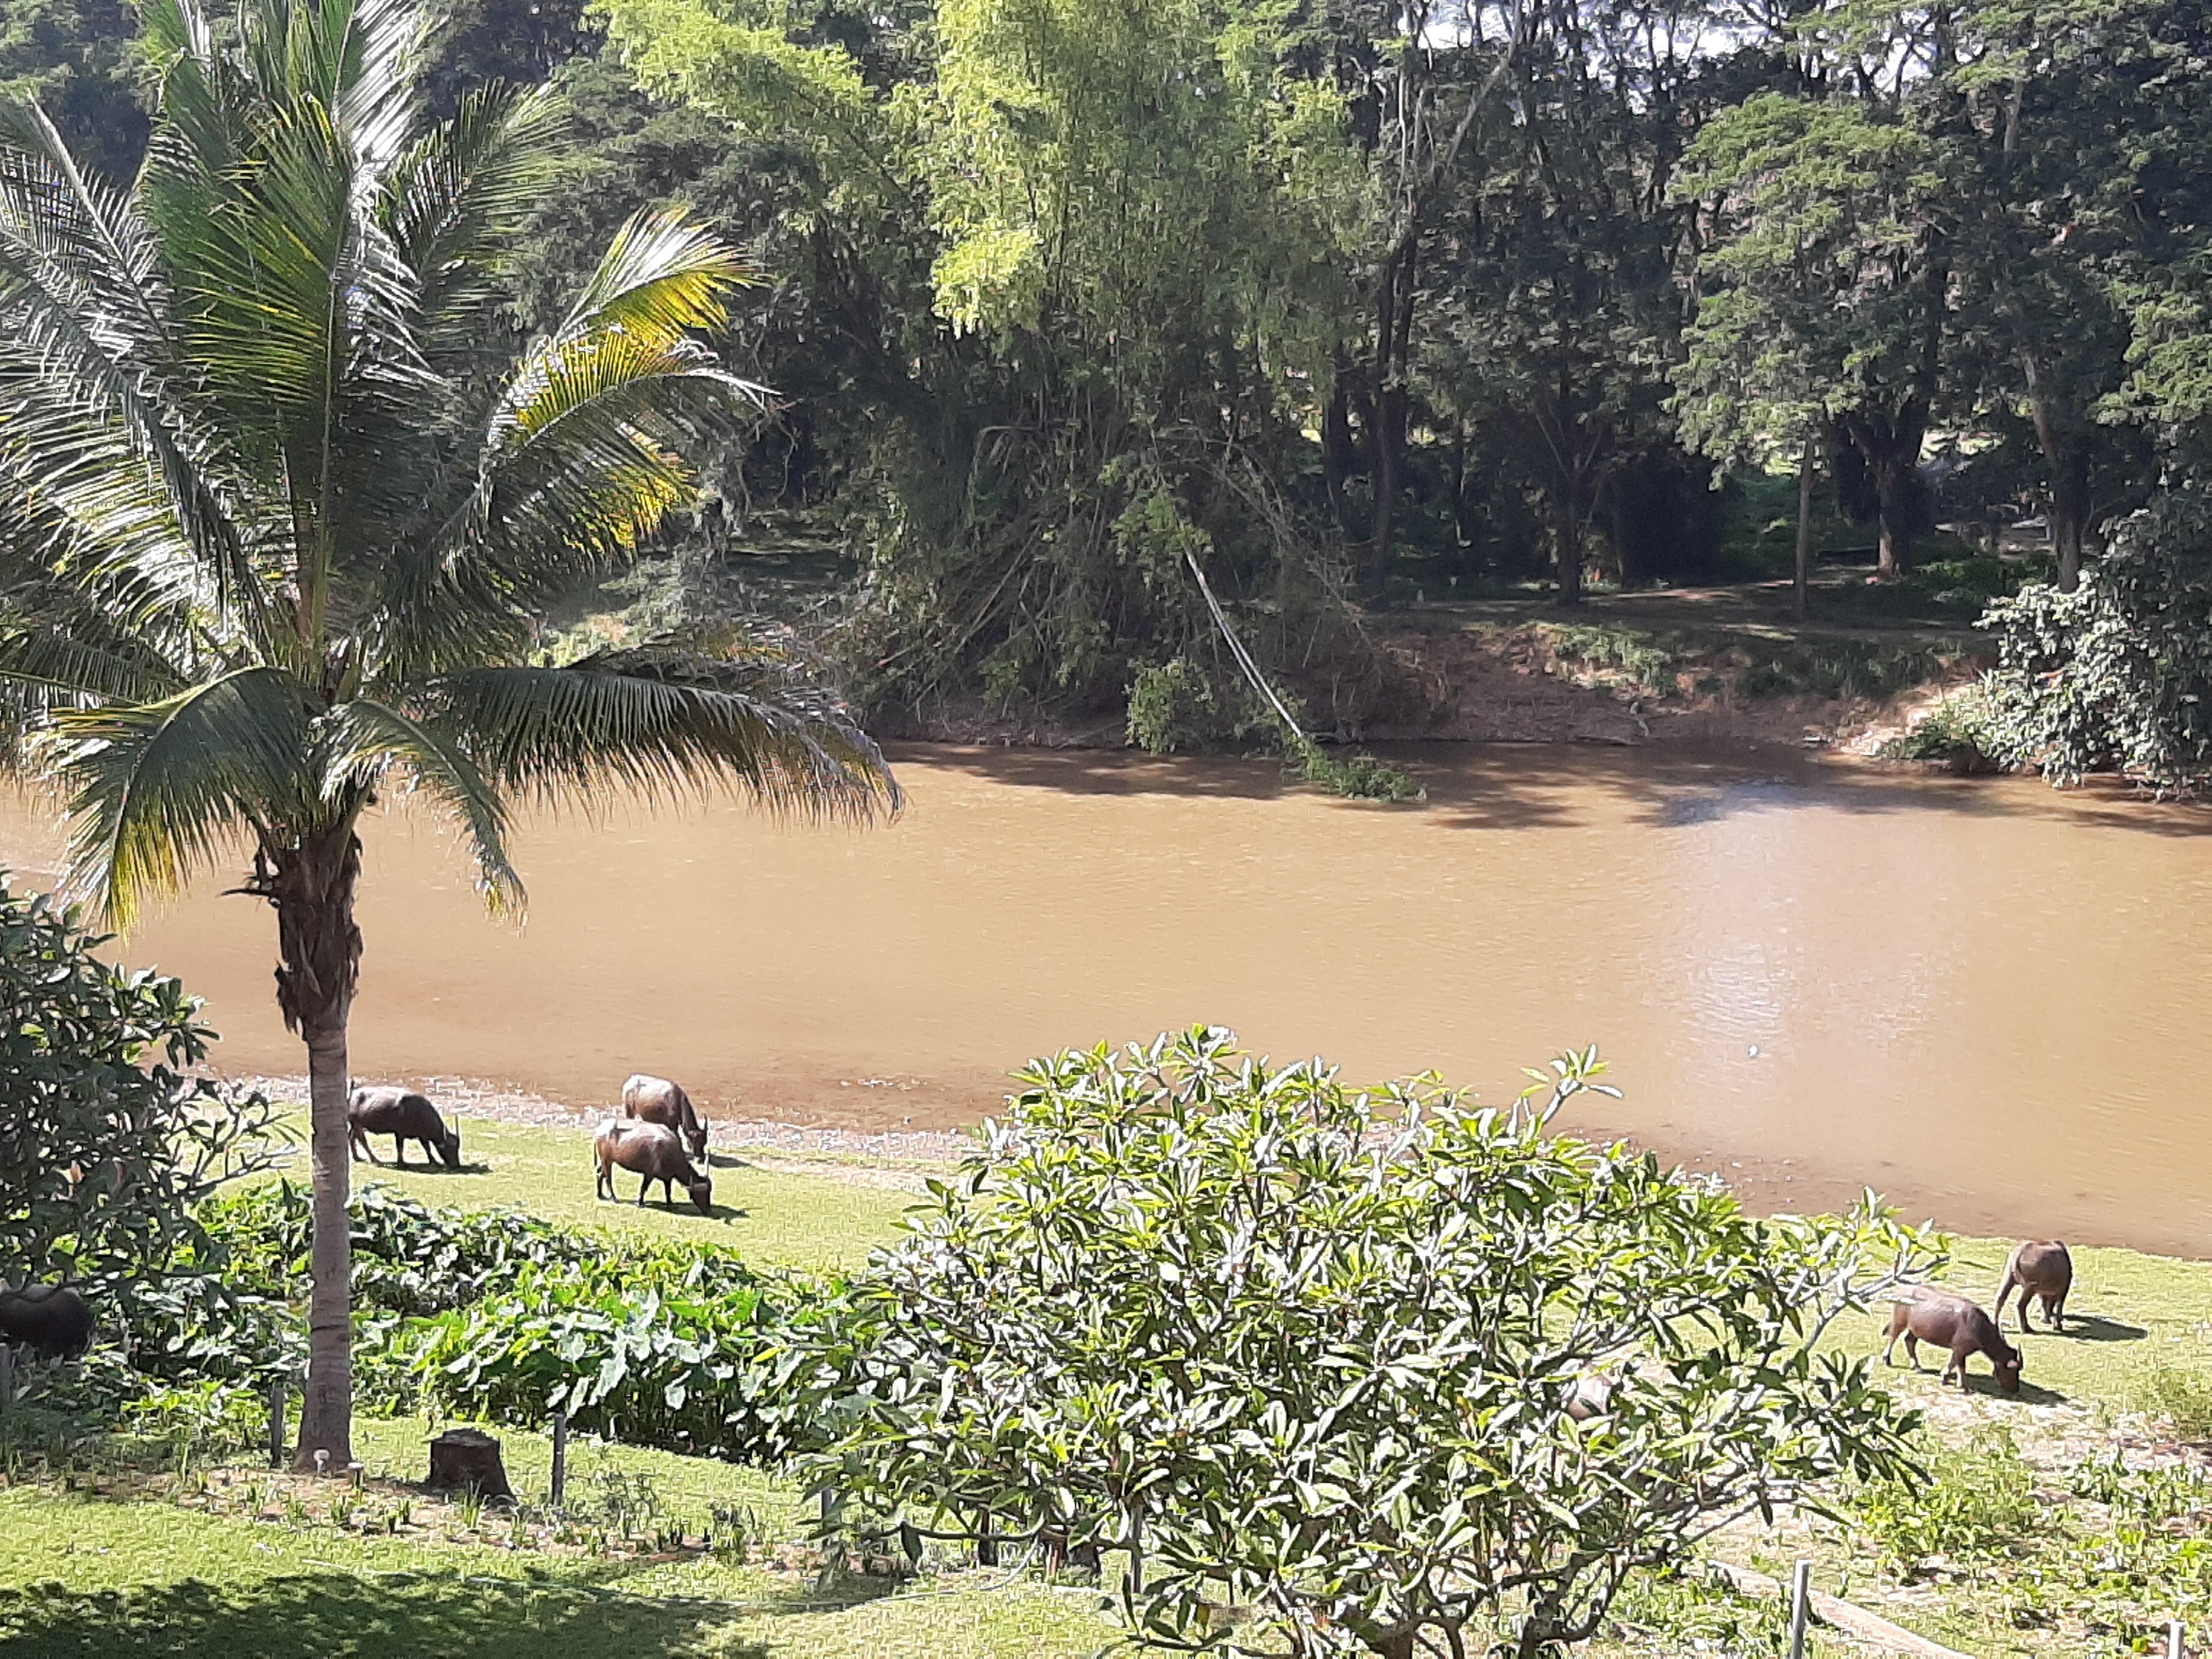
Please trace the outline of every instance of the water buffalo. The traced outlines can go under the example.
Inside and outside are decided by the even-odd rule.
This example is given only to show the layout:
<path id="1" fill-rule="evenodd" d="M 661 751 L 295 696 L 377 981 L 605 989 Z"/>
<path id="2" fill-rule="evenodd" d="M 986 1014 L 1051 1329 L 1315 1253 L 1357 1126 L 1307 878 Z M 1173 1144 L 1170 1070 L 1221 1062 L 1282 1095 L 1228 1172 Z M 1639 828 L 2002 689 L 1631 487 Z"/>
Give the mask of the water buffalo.
<path id="1" fill-rule="evenodd" d="M 2052 1330 L 2063 1330 L 2064 1304 L 2072 1285 L 2073 1269 L 2070 1255 L 2063 1241 L 2021 1243 L 2011 1254 L 1995 1305 L 1995 1316 L 2000 1325 L 2006 1301 L 2016 1287 L 2020 1291 L 2019 1319 L 2023 1334 L 2030 1330 L 2028 1314 L 2031 1298 L 2040 1298 L 2048 1324 Z"/>
<path id="2" fill-rule="evenodd" d="M 77 1291 L 64 1286 L 31 1285 L 19 1291 L 0 1291 L 0 1340 L 10 1345 L 29 1346 L 42 1358 L 75 1358 L 88 1348 L 94 1331 L 94 1319 L 88 1306 Z"/>
<path id="3" fill-rule="evenodd" d="M 410 1139 L 422 1143 L 427 1161 L 434 1152 L 451 1170 L 461 1167 L 461 1144 L 458 1129 L 448 1129 L 434 1106 L 426 1096 L 392 1085 L 364 1085 L 352 1090 L 346 1115 L 353 1153 L 376 1163 L 367 1137 L 371 1134 L 389 1134 L 393 1138 L 395 1163 L 404 1168 L 404 1145 Z"/>
<path id="4" fill-rule="evenodd" d="M 621 1096 L 625 1117 L 663 1126 L 682 1135 L 690 1146 L 690 1157 L 702 1164 L 708 1164 L 707 1131 L 685 1090 L 671 1080 L 647 1074 L 633 1074 L 624 1083 Z"/>
<path id="5" fill-rule="evenodd" d="M 1972 1301 L 1956 1294 L 1923 1287 L 1893 1305 L 1883 1357 L 1884 1364 L 1893 1364 L 1893 1352 L 1899 1337 L 1903 1335 L 1912 1369 L 1920 1370 L 1917 1346 L 1921 1340 L 1947 1350 L 1951 1357 L 1939 1380 L 1948 1381 L 1955 1369 L 1961 1390 L 1967 1387 L 1965 1364 L 1968 1357 L 1978 1352 L 1990 1358 L 1998 1386 L 2007 1395 L 2019 1393 L 2023 1355 L 2004 1339 L 1994 1321 Z"/>
<path id="6" fill-rule="evenodd" d="M 637 1204 L 642 1208 L 649 1186 L 658 1180 L 664 1185 L 664 1201 L 672 1206 L 672 1185 L 683 1185 L 701 1213 L 712 1215 L 712 1185 L 710 1177 L 694 1169 L 674 1131 L 658 1123 L 610 1118 L 599 1124 L 594 1137 L 598 1197 L 615 1200 L 614 1170 L 618 1166 L 641 1176 Z"/>

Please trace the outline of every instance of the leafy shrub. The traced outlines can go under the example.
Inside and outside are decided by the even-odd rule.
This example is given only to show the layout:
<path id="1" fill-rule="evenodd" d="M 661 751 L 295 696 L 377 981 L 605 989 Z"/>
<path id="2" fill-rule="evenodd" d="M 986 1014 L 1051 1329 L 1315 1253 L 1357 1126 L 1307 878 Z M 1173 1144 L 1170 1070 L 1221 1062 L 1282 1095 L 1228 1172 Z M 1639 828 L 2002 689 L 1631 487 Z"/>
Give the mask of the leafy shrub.
<path id="1" fill-rule="evenodd" d="M 733 1254 L 708 1244 L 625 1240 L 562 1230 L 514 1211 L 438 1209 L 378 1184 L 352 1199 L 356 1308 L 368 1314 L 355 1364 L 362 1393 L 400 1408 L 427 1407 L 493 1420 L 542 1423 L 563 1407 L 579 1428 L 643 1445 L 726 1457 L 778 1457 L 805 1432 L 805 1420 L 780 1381 L 776 1342 L 787 1320 L 805 1315 L 825 1293 L 803 1279 L 757 1273 Z M 283 1183 L 238 1194 L 210 1207 L 210 1236 L 230 1266 L 230 1282 L 268 1297 L 303 1297 L 307 1285 L 311 1225 L 308 1194 Z"/>
<path id="2" fill-rule="evenodd" d="M 1850 1505 L 1854 1521 L 1900 1570 L 1910 1573 L 1932 1556 L 1958 1559 L 1994 1553 L 2021 1537 L 2039 1517 L 2033 1472 L 2022 1458 L 2008 1429 L 1986 1425 L 1975 1430 L 1965 1448 L 1934 1449 L 1923 1469 L 1901 1471 L 1864 1485 Z"/>
<path id="3" fill-rule="evenodd" d="M 2051 782 L 2069 787 L 2091 772 L 2118 769 L 2163 789 L 2196 790 L 2212 777 L 2212 508 L 2200 487 L 2166 490 L 2119 526 L 2106 554 L 2087 568 L 2074 594 L 2039 585 L 1991 604 L 1982 623 L 1996 638 L 2001 665 L 1991 681 L 1995 732 L 2001 759 L 2039 763 Z"/>
<path id="4" fill-rule="evenodd" d="M 686 1262 L 680 1249 L 662 1249 L 641 1260 L 525 1268 L 510 1291 L 399 1328 L 370 1363 L 372 1375 L 397 1401 L 498 1421 L 542 1423 L 564 1407 L 578 1428 L 635 1444 L 745 1461 L 775 1461 L 811 1440 L 811 1416 L 789 1382 L 789 1363 L 779 1349 L 786 1322 L 813 1298 L 798 1281 L 755 1277 L 732 1259 L 696 1247 Z"/>
<path id="5" fill-rule="evenodd" d="M 101 1301 L 161 1266 L 199 1234 L 192 1206 L 223 1182 L 262 1163 L 275 1111 L 263 1097 L 229 1091 L 189 1073 L 204 1059 L 215 1034 L 198 1023 L 200 1005 L 176 979 L 115 967 L 94 954 L 104 943 L 44 896 L 17 896 L 0 877 L 0 1255 L 12 1279 L 62 1277 L 87 1285 Z"/>
<path id="6" fill-rule="evenodd" d="M 1222 1600 L 1250 1610 L 1265 1652 L 1408 1654 L 1485 1621 L 1514 1632 L 1508 1650 L 1534 1655 L 1589 1636 L 1630 1567 L 1666 1565 L 1728 1517 L 1792 1498 L 1841 1471 L 1871 1478 L 1898 1470 L 1911 1418 L 1870 1383 L 1866 1362 L 1814 1352 L 1830 1322 L 1931 1265 L 1929 1239 L 1866 1212 L 1844 1220 L 1754 1219 L 1730 1197 L 1625 1147 L 1598 1149 L 1549 1133 L 1553 1112 L 1598 1082 L 1595 1053 L 1555 1061 L 1549 1103 L 1479 1113 L 1430 1079 L 1355 1091 L 1316 1063 L 1273 1070 L 1237 1050 L 1228 1032 L 1201 1029 L 1143 1048 L 1070 1053 L 1031 1066 L 1006 1115 L 851 1292 L 850 1313 L 792 1341 L 819 1363 L 822 1424 L 836 1437 L 811 1468 L 860 1528 L 1041 1540 L 1060 1548 L 1142 1547 L 1147 1573 L 1122 1612 L 1148 1640 L 1252 1652 L 1220 1632 Z M 1597 1370 L 1612 1378 L 1606 1409 L 1587 1422 L 1569 1414 L 1570 1391 Z"/>
<path id="7" fill-rule="evenodd" d="M 1929 708 L 1918 720 L 1881 745 L 1877 757 L 1888 760 L 1942 762 L 1961 772 L 1996 769 L 1999 763 L 1994 756 L 2004 741 L 1995 728 L 1996 720 L 1987 683 L 1980 683 L 1943 698 Z"/>

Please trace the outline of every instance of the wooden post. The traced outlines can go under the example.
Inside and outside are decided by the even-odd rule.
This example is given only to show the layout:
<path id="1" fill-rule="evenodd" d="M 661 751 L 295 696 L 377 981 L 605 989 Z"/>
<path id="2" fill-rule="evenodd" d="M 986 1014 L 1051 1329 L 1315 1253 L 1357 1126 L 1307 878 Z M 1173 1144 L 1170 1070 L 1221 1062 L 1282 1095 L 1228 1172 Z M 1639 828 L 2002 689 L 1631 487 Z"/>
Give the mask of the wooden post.
<path id="1" fill-rule="evenodd" d="M 1810 1584 L 1811 1564 L 1809 1560 L 1800 1560 L 1796 1565 L 1793 1579 L 1790 1623 L 1790 1659 L 1805 1659 L 1808 1621 L 1810 1609 Z"/>
<path id="2" fill-rule="evenodd" d="M 281 1376 L 271 1379 L 269 1394 L 268 1436 L 269 1461 L 271 1468 L 282 1468 L 285 1460 L 286 1431 L 285 1417 L 287 1388 L 285 1381 Z"/>
<path id="3" fill-rule="evenodd" d="M 565 1499 L 566 1466 L 568 1431 L 568 1413 L 563 1408 L 556 1412 L 553 1418 L 551 1478 L 550 1503 L 556 1509 L 562 1507 Z"/>
<path id="4" fill-rule="evenodd" d="M 2170 1622 L 2168 1651 L 2168 1659 L 2185 1659 L 2185 1625 L 2181 1620 L 2174 1620 Z"/>
<path id="5" fill-rule="evenodd" d="M 1809 608 L 1809 578 L 1811 561 L 1811 520 L 1816 451 L 1814 440 L 1808 434 L 1802 450 L 1798 476 L 1798 494 L 1793 586 L 1793 614 L 1802 621 L 1808 616 Z"/>
<path id="6" fill-rule="evenodd" d="M 985 1527 L 978 1533 L 975 1542 L 976 1563 L 979 1567 L 997 1567 L 1000 1564 L 1000 1555 L 997 1540 L 990 1529 L 987 1520 Z"/>

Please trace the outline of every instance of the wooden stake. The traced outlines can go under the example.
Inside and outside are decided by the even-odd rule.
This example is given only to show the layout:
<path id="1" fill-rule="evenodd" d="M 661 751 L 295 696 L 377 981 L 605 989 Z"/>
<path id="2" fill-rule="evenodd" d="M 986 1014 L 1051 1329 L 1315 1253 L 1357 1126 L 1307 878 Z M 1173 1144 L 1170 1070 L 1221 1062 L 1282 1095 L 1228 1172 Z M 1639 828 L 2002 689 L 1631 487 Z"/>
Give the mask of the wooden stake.
<path id="1" fill-rule="evenodd" d="M 2181 1620 L 2171 1620 L 2169 1631 L 2168 1659 L 2185 1659 L 2185 1625 Z"/>
<path id="2" fill-rule="evenodd" d="M 271 1380 L 269 1395 L 269 1461 L 272 1468 L 283 1468 L 287 1437 L 285 1418 L 287 1389 L 285 1380 L 279 1376 Z"/>
<path id="3" fill-rule="evenodd" d="M 564 1504 L 568 1428 L 568 1413 L 564 1407 L 556 1412 L 553 1418 L 551 1480 L 550 1501 L 552 1507 L 558 1509 Z"/>
<path id="4" fill-rule="evenodd" d="M 1810 1584 L 1811 1562 L 1801 1559 L 1796 1565 L 1793 1579 L 1790 1631 L 1790 1659 L 1805 1659 L 1808 1620 L 1810 1610 Z"/>

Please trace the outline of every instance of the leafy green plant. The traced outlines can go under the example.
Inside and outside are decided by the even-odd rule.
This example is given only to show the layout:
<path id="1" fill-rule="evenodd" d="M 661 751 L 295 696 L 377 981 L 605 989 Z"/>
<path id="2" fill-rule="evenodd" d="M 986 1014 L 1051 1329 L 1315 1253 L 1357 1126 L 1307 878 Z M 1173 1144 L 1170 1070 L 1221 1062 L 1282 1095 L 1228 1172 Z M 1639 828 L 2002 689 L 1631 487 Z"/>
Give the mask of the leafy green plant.
<path id="1" fill-rule="evenodd" d="M 1301 736 L 1290 741 L 1290 762 L 1304 780 L 1340 797 L 1403 803 L 1425 799 L 1425 790 L 1402 769 L 1365 751 L 1340 756 Z"/>
<path id="2" fill-rule="evenodd" d="M 1928 1450 L 1922 1468 L 1899 1470 L 1860 1487 L 1850 1504 L 1851 1517 L 1899 1570 L 1910 1573 L 1931 1557 L 1966 1559 L 2001 1551 L 2036 1523 L 2039 1512 L 2033 1472 L 2022 1458 L 2008 1429 L 1984 1425 L 1974 1431 L 1966 1447 Z"/>
<path id="3" fill-rule="evenodd" d="M 1954 693 L 1935 703 L 1902 732 L 1884 743 L 1877 752 L 1881 759 L 1942 762 L 1960 771 L 1996 770 L 1998 763 L 1993 756 L 2003 741 L 1995 728 L 1996 716 L 1986 681 Z"/>
<path id="4" fill-rule="evenodd" d="M 2120 522 L 2106 552 L 2087 569 L 2075 592 L 2040 585 L 1991 604 L 1981 623 L 1996 637 L 2001 665 L 1991 683 L 1995 738 L 2004 760 L 2037 763 L 2052 784 L 2069 787 L 2093 771 L 2124 771 L 2159 788 L 2194 792 L 2212 777 L 2212 516 L 2203 485 L 2193 483 L 2160 492 L 2150 505 Z"/>
<path id="5" fill-rule="evenodd" d="M 1558 1060 L 1512 1111 L 1479 1111 L 1431 1079 L 1355 1091 L 1317 1063 L 1273 1070 L 1204 1027 L 1116 1054 L 1103 1047 L 1039 1061 L 954 1178 L 935 1183 L 908 1237 L 853 1286 L 848 1316 L 793 1341 L 831 1443 L 803 1465 L 846 1530 L 1141 1551 L 1145 1577 L 1124 1582 L 1122 1614 L 1142 1638 L 1223 1652 L 1407 1655 L 1492 1625 L 1515 1653 L 1534 1656 L 1592 1635 L 1627 1572 L 1680 1559 L 1708 1531 L 1846 1472 L 1869 1479 L 1900 1471 L 1911 1417 L 1871 1382 L 1866 1363 L 1815 1350 L 1829 1322 L 1935 1262 L 1932 1239 L 1865 1210 L 1845 1220 L 1755 1219 L 1729 1197 L 1624 1146 L 1594 1148 L 1550 1132 L 1557 1109 L 1602 1083 L 1595 1051 Z M 1585 1421 L 1568 1404 L 1594 1372 L 1610 1379 L 1605 1409 Z"/>
<path id="6" fill-rule="evenodd" d="M 0 874 L 0 1251 L 12 1281 L 60 1276 L 92 1287 L 101 1300 L 161 1267 L 201 1236 L 192 1207 L 225 1181 L 260 1166 L 273 1150 L 274 1108 L 262 1096 L 222 1087 L 196 1073 L 216 1036 L 200 1020 L 200 1004 L 177 979 L 115 967 L 99 954 L 106 942 L 44 895 L 17 895 Z"/>

